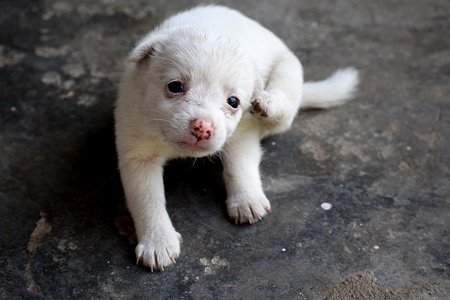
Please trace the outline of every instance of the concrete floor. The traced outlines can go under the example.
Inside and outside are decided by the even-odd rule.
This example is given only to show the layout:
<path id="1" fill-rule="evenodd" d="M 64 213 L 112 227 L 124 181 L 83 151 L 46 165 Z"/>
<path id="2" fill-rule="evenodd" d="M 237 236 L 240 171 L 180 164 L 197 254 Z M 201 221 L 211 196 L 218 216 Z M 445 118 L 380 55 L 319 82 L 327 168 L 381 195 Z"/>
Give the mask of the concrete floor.
<path id="1" fill-rule="evenodd" d="M 303 62 L 306 79 L 322 79 L 339 67 L 354 66 L 361 71 L 362 81 L 359 94 L 353 102 L 330 111 L 302 111 L 288 133 L 270 138 L 263 142 L 266 152 L 262 165 L 264 188 L 271 201 L 273 213 L 255 225 L 236 226 L 227 218 L 220 162 L 176 161 L 167 166 L 165 178 L 169 212 L 176 228 L 183 236 L 182 253 L 176 265 L 163 272 L 150 273 L 148 269 L 135 265 L 132 222 L 125 208 L 115 157 L 112 110 L 123 61 L 136 40 L 168 15 L 205 1 L 136 1 L 118 0 L 44 1 L 16 0 L 3 2 L 0 19 L 0 299 L 450 299 L 450 2 L 446 0 L 372 1 L 293 0 L 263 1 L 216 1 L 245 12 L 282 37 Z M 332 203 L 332 210 L 324 211 L 320 205 L 324 202 Z"/>

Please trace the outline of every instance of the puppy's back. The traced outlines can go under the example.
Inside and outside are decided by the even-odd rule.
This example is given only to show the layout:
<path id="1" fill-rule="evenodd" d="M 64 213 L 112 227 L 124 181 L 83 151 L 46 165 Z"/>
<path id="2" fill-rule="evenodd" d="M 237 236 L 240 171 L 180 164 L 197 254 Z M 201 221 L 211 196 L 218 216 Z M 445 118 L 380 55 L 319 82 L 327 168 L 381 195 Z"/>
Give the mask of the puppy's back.
<path id="1" fill-rule="evenodd" d="M 269 68 L 277 57 L 285 55 L 289 51 L 286 45 L 275 35 L 270 31 L 255 21 L 249 18 L 237 11 L 223 6 L 210 5 L 197 7 L 187 11 L 182 12 L 168 19 L 158 26 L 154 31 L 150 32 L 148 36 L 181 28 L 191 28 L 215 34 L 222 37 L 228 37 L 238 42 L 247 52 L 258 68 L 261 75 L 265 78 L 270 71 Z"/>

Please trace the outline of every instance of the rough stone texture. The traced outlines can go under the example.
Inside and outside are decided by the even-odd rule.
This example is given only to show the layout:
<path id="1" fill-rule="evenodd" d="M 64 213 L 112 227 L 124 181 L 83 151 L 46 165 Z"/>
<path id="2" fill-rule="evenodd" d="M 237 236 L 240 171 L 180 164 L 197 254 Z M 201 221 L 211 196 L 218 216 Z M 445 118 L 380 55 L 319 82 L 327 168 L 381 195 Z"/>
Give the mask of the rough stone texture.
<path id="1" fill-rule="evenodd" d="M 238 9 L 256 19 L 282 37 L 304 63 L 306 79 L 323 79 L 338 67 L 353 66 L 361 70 L 362 81 L 357 99 L 347 105 L 327 111 L 301 111 L 290 132 L 263 141 L 266 152 L 262 167 L 265 189 L 272 202 L 273 213 L 255 225 L 236 226 L 227 217 L 224 202 L 226 197 L 219 163 L 206 160 L 172 162 L 167 168 L 165 178 L 169 212 L 184 241 L 177 265 L 157 274 L 134 264 L 133 226 L 125 207 L 115 159 L 112 113 L 118 80 L 126 55 L 138 38 L 169 15 L 204 1 L 136 1 L 118 0 L 44 1 L 16 0 L 3 2 L 0 18 L 0 250 L 0 299 L 445 299 L 450 299 L 450 4 L 447 0 L 373 1 L 369 0 L 337 1 L 215 1 Z M 327 211 L 320 208 L 323 201 L 334 205 Z"/>

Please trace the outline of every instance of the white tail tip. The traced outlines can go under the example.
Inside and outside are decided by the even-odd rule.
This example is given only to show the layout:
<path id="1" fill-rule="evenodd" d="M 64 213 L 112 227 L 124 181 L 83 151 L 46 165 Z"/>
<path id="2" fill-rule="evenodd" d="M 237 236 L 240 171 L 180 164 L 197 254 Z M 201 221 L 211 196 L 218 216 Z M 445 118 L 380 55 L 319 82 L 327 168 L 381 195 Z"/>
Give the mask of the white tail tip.
<path id="1" fill-rule="evenodd" d="M 339 69 L 328 78 L 322 81 L 314 82 L 304 82 L 301 108 L 327 108 L 339 105 L 344 103 L 353 97 L 357 90 L 357 86 L 359 82 L 359 78 L 358 71 L 353 68 L 348 68 L 344 69 Z"/>

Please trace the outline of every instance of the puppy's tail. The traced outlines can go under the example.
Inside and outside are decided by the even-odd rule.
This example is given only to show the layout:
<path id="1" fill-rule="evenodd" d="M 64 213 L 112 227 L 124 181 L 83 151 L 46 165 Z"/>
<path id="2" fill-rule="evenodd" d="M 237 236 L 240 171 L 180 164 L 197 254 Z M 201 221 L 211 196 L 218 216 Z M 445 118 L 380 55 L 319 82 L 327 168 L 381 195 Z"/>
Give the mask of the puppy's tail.
<path id="1" fill-rule="evenodd" d="M 303 86 L 303 93 L 302 97 L 301 108 L 323 108 L 323 109 L 339 105 L 344 103 L 353 97 L 356 91 L 359 80 L 358 71 L 352 68 L 347 68 L 338 70 L 328 78 L 322 81 L 314 82 L 305 82 Z"/>

